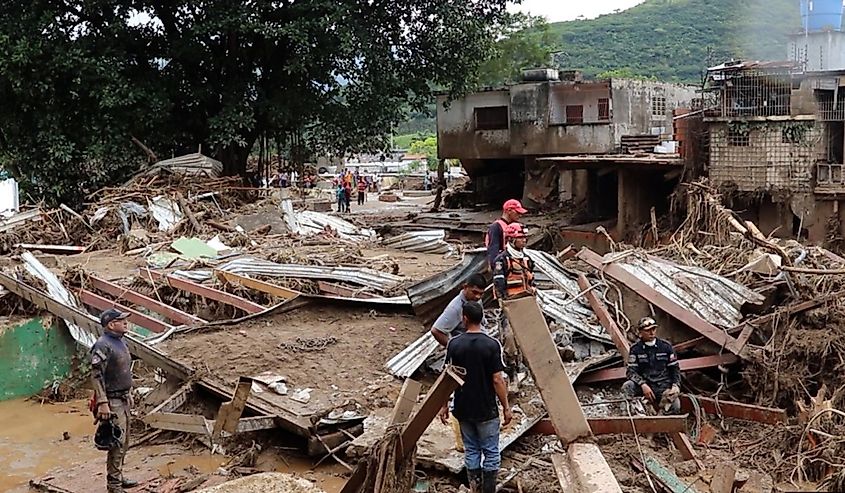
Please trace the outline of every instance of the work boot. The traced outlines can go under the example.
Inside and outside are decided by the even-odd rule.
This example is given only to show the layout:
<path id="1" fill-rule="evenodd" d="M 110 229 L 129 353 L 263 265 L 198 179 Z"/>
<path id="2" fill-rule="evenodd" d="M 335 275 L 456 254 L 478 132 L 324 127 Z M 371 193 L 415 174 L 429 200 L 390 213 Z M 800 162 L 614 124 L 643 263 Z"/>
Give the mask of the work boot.
<path id="1" fill-rule="evenodd" d="M 123 478 L 121 485 L 124 488 L 133 488 L 139 485 L 138 481 Z"/>
<path id="2" fill-rule="evenodd" d="M 482 493 L 482 469 L 467 469 L 467 472 L 470 490 L 471 493 Z"/>
<path id="3" fill-rule="evenodd" d="M 484 470 L 482 474 L 482 486 L 481 493 L 496 493 L 497 480 L 498 476 L 498 470 Z"/>

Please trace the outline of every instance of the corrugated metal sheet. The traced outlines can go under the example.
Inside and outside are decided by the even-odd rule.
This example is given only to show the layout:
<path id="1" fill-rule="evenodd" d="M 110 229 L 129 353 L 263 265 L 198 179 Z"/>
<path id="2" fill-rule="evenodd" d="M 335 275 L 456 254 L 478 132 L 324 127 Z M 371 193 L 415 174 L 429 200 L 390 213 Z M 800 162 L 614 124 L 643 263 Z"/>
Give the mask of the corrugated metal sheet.
<path id="1" fill-rule="evenodd" d="M 331 280 L 353 283 L 372 288 L 382 292 L 387 292 L 397 288 L 405 281 L 404 277 L 360 267 L 338 267 L 316 266 L 289 264 L 279 264 L 266 260 L 253 257 L 240 257 L 219 266 L 219 270 L 250 276 L 264 276 L 268 277 Z"/>
<path id="2" fill-rule="evenodd" d="M 281 212 L 289 231 L 302 235 L 310 235 L 322 233 L 328 227 L 345 239 L 356 240 L 373 240 L 377 237 L 373 230 L 359 227 L 343 219 L 319 212 L 313 211 L 295 211 L 291 199 L 283 199 L 280 204 Z"/>
<path id="3" fill-rule="evenodd" d="M 397 236 L 386 239 L 382 242 L 384 246 L 412 252 L 446 254 L 453 250 L 451 246 L 445 241 L 446 237 L 446 230 L 430 230 L 428 231 L 421 231 L 407 232 Z"/>
<path id="4" fill-rule="evenodd" d="M 713 324 L 723 328 L 733 328 L 742 321 L 741 307 L 746 304 L 760 304 L 765 300 L 763 296 L 737 283 L 699 267 L 684 266 L 659 258 L 629 251 L 616 254 L 609 254 L 604 257 L 605 263 L 619 257 L 617 264 L 674 302 Z"/>
<path id="5" fill-rule="evenodd" d="M 46 285 L 49 296 L 55 300 L 65 305 L 79 309 L 80 307 L 58 278 L 29 252 L 22 252 L 21 257 L 25 265 L 25 269 L 32 275 L 43 281 Z M 71 334 L 75 341 L 87 348 L 91 348 L 96 341 L 96 337 L 85 329 L 78 326 L 71 322 L 66 320 L 66 324 Z"/>
<path id="6" fill-rule="evenodd" d="M 544 314 L 551 318 L 567 331 L 578 333 L 586 337 L 610 345 L 614 343 L 604 328 L 598 321 L 595 314 L 582 298 L 573 301 L 573 294 L 560 290 L 538 290 L 537 295 L 538 302 Z"/>
<path id="7" fill-rule="evenodd" d="M 194 153 L 160 161 L 153 166 L 153 168 L 161 168 L 176 173 L 188 175 L 204 175 L 214 177 L 219 176 L 223 170 L 223 166 L 221 162 L 208 157 L 199 153 Z"/>
<path id="8" fill-rule="evenodd" d="M 438 273 L 409 287 L 407 290 L 416 314 L 424 319 L 424 323 L 429 323 L 434 320 L 427 320 L 427 315 L 442 310 L 457 293 L 462 284 L 472 275 L 482 271 L 486 262 L 484 248 L 466 252 L 460 263 L 447 271 Z"/>

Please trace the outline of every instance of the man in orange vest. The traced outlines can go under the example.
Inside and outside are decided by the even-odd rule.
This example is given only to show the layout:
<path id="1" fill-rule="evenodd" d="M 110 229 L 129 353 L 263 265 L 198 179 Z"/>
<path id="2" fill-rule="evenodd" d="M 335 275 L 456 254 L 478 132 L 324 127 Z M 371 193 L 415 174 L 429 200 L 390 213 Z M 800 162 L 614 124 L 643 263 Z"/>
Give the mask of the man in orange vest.
<path id="1" fill-rule="evenodd" d="M 505 229 L 508 224 L 518 222 L 522 215 L 528 212 L 522 206 L 519 200 L 511 199 L 503 203 L 503 216 L 488 226 L 488 230 L 485 239 L 485 245 L 487 249 L 487 262 L 492 271 L 496 258 L 504 251 L 506 246 Z"/>
<path id="2" fill-rule="evenodd" d="M 509 242 L 502 253 L 496 258 L 493 268 L 493 279 L 496 297 L 501 300 L 533 295 L 536 293 L 534 273 L 534 262 L 523 252 L 527 242 L 527 236 L 522 225 L 518 223 L 512 223 L 506 226 L 505 235 Z"/>

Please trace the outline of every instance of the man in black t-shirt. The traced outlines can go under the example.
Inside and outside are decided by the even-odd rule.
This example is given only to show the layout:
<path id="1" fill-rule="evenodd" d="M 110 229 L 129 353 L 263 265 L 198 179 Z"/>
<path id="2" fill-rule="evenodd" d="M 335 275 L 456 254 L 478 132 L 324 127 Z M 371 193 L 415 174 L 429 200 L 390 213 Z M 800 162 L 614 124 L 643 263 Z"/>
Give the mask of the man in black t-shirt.
<path id="1" fill-rule="evenodd" d="M 501 461 L 499 446 L 500 421 L 496 397 L 500 401 L 503 409 L 503 424 L 508 425 L 512 419 L 512 413 L 508 403 L 501 343 L 482 332 L 481 325 L 483 310 L 479 302 L 466 302 L 463 307 L 463 321 L 467 332 L 448 340 L 446 363 L 465 369 L 464 385 L 455 392 L 453 413 L 459 421 L 465 452 L 465 461 L 472 493 L 495 493 L 497 476 Z M 444 424 L 448 422 L 449 410 L 447 404 L 441 411 L 440 417 Z"/>

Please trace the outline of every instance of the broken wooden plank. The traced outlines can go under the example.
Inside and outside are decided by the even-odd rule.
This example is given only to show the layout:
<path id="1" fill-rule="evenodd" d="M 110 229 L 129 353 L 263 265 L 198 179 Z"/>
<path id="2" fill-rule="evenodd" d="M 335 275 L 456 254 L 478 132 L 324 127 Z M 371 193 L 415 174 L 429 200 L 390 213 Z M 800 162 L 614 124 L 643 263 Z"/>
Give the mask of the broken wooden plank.
<path id="1" fill-rule="evenodd" d="M 722 355 L 716 355 L 685 359 L 679 361 L 681 371 L 690 371 L 737 363 L 740 359 L 732 354 L 724 354 Z M 605 382 L 616 380 L 622 380 L 626 378 L 627 368 L 610 368 L 582 374 L 576 381 L 580 384 Z"/>
<path id="2" fill-rule="evenodd" d="M 161 412 L 173 412 L 177 410 L 186 403 L 189 397 L 193 392 L 193 382 L 188 382 L 179 388 L 169 397 L 147 414 L 151 414 Z"/>
<path id="3" fill-rule="evenodd" d="M 644 433 L 662 433 L 685 432 L 687 415 L 679 415 L 677 416 L 642 416 L 595 418 L 587 418 L 588 423 L 594 435 L 623 434 Z M 555 435 L 554 428 L 550 420 L 544 419 L 535 424 L 526 434 Z"/>
<path id="4" fill-rule="evenodd" d="M 141 306 L 151 311 L 166 317 L 173 322 L 186 325 L 190 325 L 206 323 L 206 321 L 192 314 L 185 312 L 136 292 L 128 288 L 123 287 L 95 276 L 90 276 L 88 279 L 92 287 L 115 298 L 119 301 L 124 299 L 133 304 Z"/>
<path id="5" fill-rule="evenodd" d="M 211 435 L 210 421 L 201 415 L 159 412 L 149 414 L 142 420 L 150 427 L 163 430 L 174 431 L 204 435 Z"/>
<path id="6" fill-rule="evenodd" d="M 713 476 L 710 483 L 710 488 L 712 493 L 732 493 L 734 490 L 734 484 L 736 477 L 736 469 L 732 466 L 728 464 L 721 464 L 715 467 Z"/>
<path id="7" fill-rule="evenodd" d="M 566 458 L 561 454 L 552 454 L 551 457 L 554 471 L 560 485 L 562 492 L 571 492 L 576 490 L 574 479 L 568 465 Z"/>
<path id="8" fill-rule="evenodd" d="M 697 396 L 690 396 L 686 394 L 681 394 L 680 398 L 681 408 L 686 412 L 695 412 L 695 407 L 692 401 L 693 397 L 696 400 L 701 410 L 709 414 L 714 415 L 739 419 L 773 425 L 789 423 L 787 413 L 785 409 L 763 407 L 731 401 L 719 400 Z"/>
<path id="9" fill-rule="evenodd" d="M 736 348 L 737 341 L 719 328 L 678 304 L 661 293 L 620 266 L 612 263 L 604 264 L 601 256 L 586 247 L 578 253 L 578 258 L 620 283 L 626 286 L 647 301 L 655 305 L 666 313 L 718 345 L 735 354 L 741 352 Z"/>
<path id="10" fill-rule="evenodd" d="M 265 307 L 240 297 L 175 276 L 148 269 L 143 269 L 140 276 L 145 279 L 152 279 L 156 281 L 164 282 L 171 287 L 194 294 L 226 304 L 242 310 L 250 314 L 259 313 L 265 311 Z"/>
<path id="11" fill-rule="evenodd" d="M 578 286 L 582 290 L 592 309 L 601 324 L 609 334 L 621 357 L 627 362 L 630 349 L 630 343 L 616 323 L 612 318 L 605 305 L 592 290 L 589 282 L 585 275 L 580 274 L 578 278 Z"/>
<path id="12" fill-rule="evenodd" d="M 406 422 L 410 416 L 416 403 L 421 390 L 421 383 L 410 378 L 405 380 L 401 389 L 393 410 L 389 424 L 391 426 Z"/>
<path id="13" fill-rule="evenodd" d="M 138 311 L 83 289 L 79 292 L 82 303 L 101 311 L 113 308 L 129 314 L 128 320 L 132 323 L 143 328 L 156 333 L 163 333 L 174 328 L 174 327 L 160 320 L 151 317 Z"/>
<path id="14" fill-rule="evenodd" d="M 673 443 L 680 453 L 684 460 L 694 460 L 696 463 L 699 469 L 703 469 L 703 464 L 698 460 L 692 445 L 687 434 L 681 432 L 669 433 Z"/>
<path id="15" fill-rule="evenodd" d="M 574 483 L 575 488 L 567 491 L 575 491 L 587 493 L 621 493 L 623 492 L 598 446 L 593 443 L 573 442 L 568 445 L 566 458 Z"/>
<path id="16" fill-rule="evenodd" d="M 527 297 L 521 299 L 504 301 L 504 310 L 524 358 L 528 365 L 558 435 L 565 445 L 580 438 L 591 436 L 591 431 L 553 340 L 544 316 L 539 307 L 535 298 Z"/>
<path id="17" fill-rule="evenodd" d="M 443 405 L 448 402 L 449 398 L 454 391 L 463 384 L 463 380 L 452 367 L 447 366 L 429 390 L 425 399 L 417 411 L 404 426 L 401 435 L 401 457 L 407 456 L 416 446 L 418 440 L 438 414 Z M 364 462 L 360 462 L 339 493 L 358 493 L 365 481 L 367 471 Z"/>
<path id="18" fill-rule="evenodd" d="M 69 255 L 79 254 L 86 251 L 87 247 L 76 246 L 58 245 L 34 244 L 21 243 L 13 245 L 16 248 L 32 251 L 40 251 L 46 253 Z"/>
<path id="19" fill-rule="evenodd" d="M 225 283 L 240 285 L 279 298 L 287 300 L 295 298 L 302 293 L 267 282 L 251 278 L 230 272 L 215 269 L 214 273 L 216 277 Z"/>
<path id="20" fill-rule="evenodd" d="M 216 440 L 222 431 L 229 433 L 233 433 L 237 430 L 238 423 L 250 394 L 253 381 L 252 377 L 240 376 L 233 394 L 232 400 L 221 404 L 214 426 L 212 434 L 212 440 Z"/>
<path id="21" fill-rule="evenodd" d="M 346 429 L 341 429 L 338 431 L 321 435 L 318 439 L 316 434 L 308 439 L 306 449 L 307 455 L 311 457 L 321 456 L 326 453 L 325 444 L 333 449 L 343 444 L 349 445 L 355 437 L 363 434 L 364 430 L 363 422 L 350 428 Z"/>

